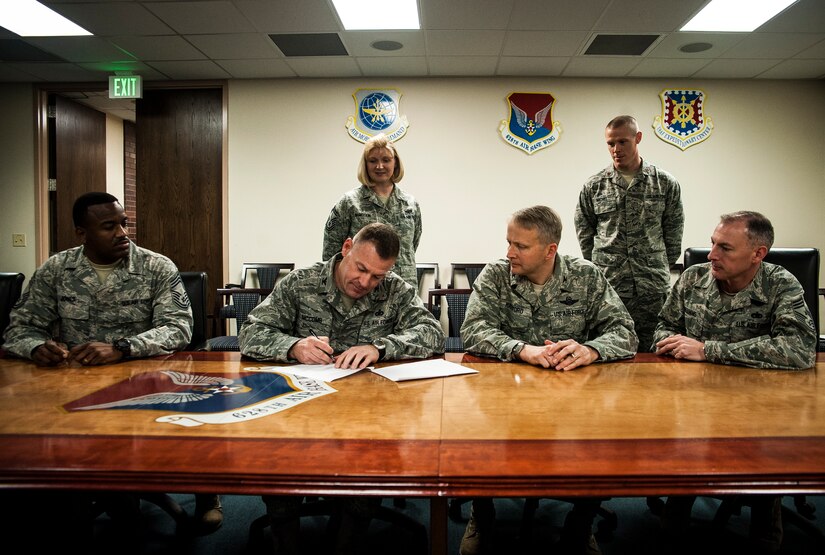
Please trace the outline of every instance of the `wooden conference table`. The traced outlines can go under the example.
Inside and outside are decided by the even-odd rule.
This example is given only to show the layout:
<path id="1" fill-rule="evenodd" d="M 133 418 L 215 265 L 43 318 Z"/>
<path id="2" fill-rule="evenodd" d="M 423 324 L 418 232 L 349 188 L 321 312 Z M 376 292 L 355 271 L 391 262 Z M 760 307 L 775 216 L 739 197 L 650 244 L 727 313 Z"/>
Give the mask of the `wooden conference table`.
<path id="1" fill-rule="evenodd" d="M 815 369 L 800 371 L 768 371 L 685 362 L 643 354 L 629 361 L 595 365 L 569 373 L 549 372 L 528 366 L 453 354 L 446 357 L 480 371 L 476 374 L 396 383 L 366 371 L 330 383 L 335 392 L 268 416 L 236 423 L 188 427 L 155 421 L 169 410 L 68 410 L 65 405 L 119 382 L 132 383 L 142 374 L 170 370 L 181 375 L 220 375 L 236 379 L 245 368 L 267 366 L 232 353 L 181 353 L 170 356 L 99 367 L 40 368 L 22 360 L 0 359 L 0 488 L 94 489 L 269 494 L 420 496 L 432 499 L 431 530 L 434 553 L 446 552 L 446 497 L 454 496 L 630 496 L 772 492 L 777 493 L 825 493 L 825 380 L 817 379 L 825 364 L 821 353 Z"/>

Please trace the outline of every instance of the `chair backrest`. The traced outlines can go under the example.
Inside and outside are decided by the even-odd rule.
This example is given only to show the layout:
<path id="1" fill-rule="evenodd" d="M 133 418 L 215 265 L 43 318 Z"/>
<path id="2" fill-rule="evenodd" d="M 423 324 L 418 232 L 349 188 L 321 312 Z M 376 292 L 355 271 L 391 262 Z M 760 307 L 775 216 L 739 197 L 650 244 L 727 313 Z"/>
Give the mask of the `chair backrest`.
<path id="1" fill-rule="evenodd" d="M 818 297 L 820 258 L 818 248 L 772 248 L 764 258 L 765 262 L 782 266 L 797 278 L 804 290 L 804 297 L 813 318 L 817 335 L 820 335 Z M 696 264 L 706 262 L 710 249 L 706 248 L 689 248 L 684 251 L 684 269 Z"/>
<path id="2" fill-rule="evenodd" d="M 185 350 L 200 350 L 204 347 L 207 336 L 207 313 L 208 278 L 205 272 L 190 271 L 188 272 L 180 272 L 182 281 L 190 300 L 193 316 L 193 321 L 192 340 Z"/>
<path id="3" fill-rule="evenodd" d="M 257 280 L 257 287 L 264 289 L 272 289 L 283 271 L 285 273 L 294 270 L 296 264 L 292 263 L 244 263 L 242 266 L 240 287 L 245 288 L 249 285 L 255 285 L 254 280 L 250 279 L 254 273 Z M 227 284 L 228 288 L 233 284 Z"/>
<path id="4" fill-rule="evenodd" d="M 0 346 L 3 342 L 3 334 L 9 323 L 11 310 L 17 302 L 20 297 L 25 276 L 21 273 L 6 273 L 4 272 L 0 274 Z"/>
<path id="5" fill-rule="evenodd" d="M 439 267 L 438 263 L 416 263 L 416 269 L 417 279 L 420 288 L 423 276 L 427 273 L 432 272 L 434 277 L 433 288 L 437 289 L 441 287 L 439 276 Z"/>
<path id="6" fill-rule="evenodd" d="M 223 288 L 217 289 L 216 296 L 218 300 L 218 307 L 225 305 L 232 305 L 234 308 L 234 315 L 238 330 L 245 322 L 249 313 L 271 293 L 273 289 L 265 288 Z"/>
<path id="7" fill-rule="evenodd" d="M 472 288 L 475 280 L 486 265 L 485 263 L 451 263 L 451 276 L 447 288 L 456 288 L 456 274 L 463 272 L 466 276 L 469 284 L 469 288 Z"/>
<path id="8" fill-rule="evenodd" d="M 428 299 L 427 306 L 431 313 L 439 320 L 442 308 L 442 300 L 446 302 L 448 321 L 448 335 L 446 343 L 446 352 L 463 352 L 463 343 L 460 337 L 460 330 L 464 320 L 468 301 L 473 289 L 463 289 L 448 288 L 444 289 L 430 289 L 428 293 Z"/>

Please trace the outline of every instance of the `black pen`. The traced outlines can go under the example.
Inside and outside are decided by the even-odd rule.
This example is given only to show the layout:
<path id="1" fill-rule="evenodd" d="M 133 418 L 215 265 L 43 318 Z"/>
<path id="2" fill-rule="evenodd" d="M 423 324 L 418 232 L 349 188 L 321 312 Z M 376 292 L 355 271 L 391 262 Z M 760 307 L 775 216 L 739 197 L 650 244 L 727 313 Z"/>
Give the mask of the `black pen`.
<path id="1" fill-rule="evenodd" d="M 321 341 L 319 337 L 316 334 L 310 327 L 309 330 L 313 337 L 320 341 Z M 322 352 L 328 356 L 331 361 L 335 361 L 335 357 L 331 355 L 328 354 L 322 350 Z"/>

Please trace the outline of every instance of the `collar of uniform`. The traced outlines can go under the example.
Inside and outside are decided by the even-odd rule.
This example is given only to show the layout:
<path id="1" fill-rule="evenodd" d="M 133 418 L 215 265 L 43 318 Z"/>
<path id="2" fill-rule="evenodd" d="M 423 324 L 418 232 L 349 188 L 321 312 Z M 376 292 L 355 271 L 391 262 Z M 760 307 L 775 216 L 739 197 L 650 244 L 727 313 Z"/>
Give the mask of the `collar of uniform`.
<path id="1" fill-rule="evenodd" d="M 743 289 L 734 295 L 731 304 L 731 308 L 739 308 L 743 303 L 742 299 L 748 299 L 751 301 L 755 301 L 759 304 L 764 304 L 768 302 L 768 298 L 765 294 L 763 286 L 765 271 L 765 264 L 760 262 L 760 266 L 752 281 Z M 701 265 L 707 268 L 707 273 L 697 283 L 698 286 L 715 293 L 721 297 L 717 280 L 712 276 L 710 262 Z"/>
<path id="2" fill-rule="evenodd" d="M 567 267 L 568 263 L 563 256 L 556 253 L 553 271 L 550 279 L 551 283 L 550 285 L 551 297 L 555 292 L 563 289 L 568 273 Z M 514 274 L 510 270 L 510 284 L 513 289 L 524 288 L 533 291 L 532 284 L 526 277 Z M 545 293 L 543 288 L 542 293 Z"/>
<path id="3" fill-rule="evenodd" d="M 642 157 L 639 169 L 636 173 L 637 175 L 640 173 L 646 175 L 651 174 L 653 170 L 653 166 L 646 162 Z M 607 175 L 611 180 L 616 179 L 623 181 L 621 174 L 615 167 L 612 163 L 607 169 Z"/>
<path id="4" fill-rule="evenodd" d="M 385 205 L 380 200 L 374 190 L 366 185 L 362 185 L 360 192 L 362 198 L 366 199 L 379 206 L 383 208 Z M 394 183 L 390 194 L 388 198 L 387 207 L 391 203 L 396 195 L 397 190 L 398 186 Z"/>

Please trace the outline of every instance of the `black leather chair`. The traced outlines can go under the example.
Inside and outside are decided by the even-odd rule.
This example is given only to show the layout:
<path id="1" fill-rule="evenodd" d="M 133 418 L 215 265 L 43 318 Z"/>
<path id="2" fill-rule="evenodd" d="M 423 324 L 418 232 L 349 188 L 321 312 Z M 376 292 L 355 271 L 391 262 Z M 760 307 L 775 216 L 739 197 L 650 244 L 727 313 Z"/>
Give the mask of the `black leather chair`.
<path id="1" fill-rule="evenodd" d="M 456 280 L 457 274 L 464 273 L 466 276 L 470 289 L 472 289 L 475 280 L 486 265 L 485 263 L 451 263 L 451 277 L 447 287 L 451 289 L 456 288 L 457 278 Z"/>
<path id="2" fill-rule="evenodd" d="M 8 273 L 4 272 L 0 274 L 0 346 L 2 346 L 3 340 L 3 334 L 9 323 L 10 312 L 20 297 L 25 276 L 21 273 Z"/>
<path id="3" fill-rule="evenodd" d="M 771 248 L 763 261 L 781 266 L 794 275 L 803 287 L 805 301 L 812 315 L 817 335 L 820 335 L 818 297 L 820 293 L 819 282 L 820 254 L 817 248 Z M 804 495 L 794 495 L 793 499 L 796 512 L 783 505 L 782 510 L 783 520 L 796 526 L 815 538 L 821 545 L 825 546 L 825 536 L 821 530 L 809 521 L 814 519 L 815 506 L 807 502 Z M 743 501 L 739 496 L 724 499 L 714 519 L 715 524 L 721 526 L 726 523 L 731 515 L 737 513 Z M 683 260 L 685 269 L 695 264 L 707 262 L 710 249 L 706 248 L 689 248 L 685 250 Z M 822 351 L 823 343 L 820 339 L 818 350 Z"/>
<path id="4" fill-rule="evenodd" d="M 207 305 L 208 277 L 205 272 L 190 271 L 188 272 L 180 272 L 183 283 L 190 300 L 194 320 L 191 341 L 185 350 L 190 351 L 204 350 L 207 338 L 207 316 L 208 312 Z"/>
<path id="5" fill-rule="evenodd" d="M 460 329 L 463 323 L 467 306 L 472 289 L 457 289 L 448 288 L 444 289 L 429 289 L 427 307 L 436 319 L 440 319 L 442 307 L 442 300 L 446 302 L 448 318 L 448 334 L 445 345 L 445 352 L 464 352 L 463 343 L 460 336 Z"/>
<path id="6" fill-rule="evenodd" d="M 231 306 L 236 323 L 236 331 L 239 331 L 251 311 L 271 293 L 272 289 L 254 288 L 217 288 L 215 300 L 216 304 L 215 314 L 220 314 L 221 307 Z M 225 330 L 223 335 L 217 335 L 207 340 L 206 350 L 213 351 L 240 351 L 237 335 L 228 335 Z M 228 321 L 224 321 L 224 331 L 228 326 Z M 216 319 L 218 326 L 222 324 Z"/>
<path id="7" fill-rule="evenodd" d="M 820 257 L 818 249 L 814 248 L 772 248 L 763 260 L 772 264 L 780 265 L 794 275 L 803 287 L 805 300 L 813 318 L 817 335 L 820 334 L 818 299 L 819 291 L 819 279 Z M 711 249 L 706 248 L 689 248 L 685 250 L 683 259 L 685 269 L 695 264 L 708 262 L 707 257 Z"/>

